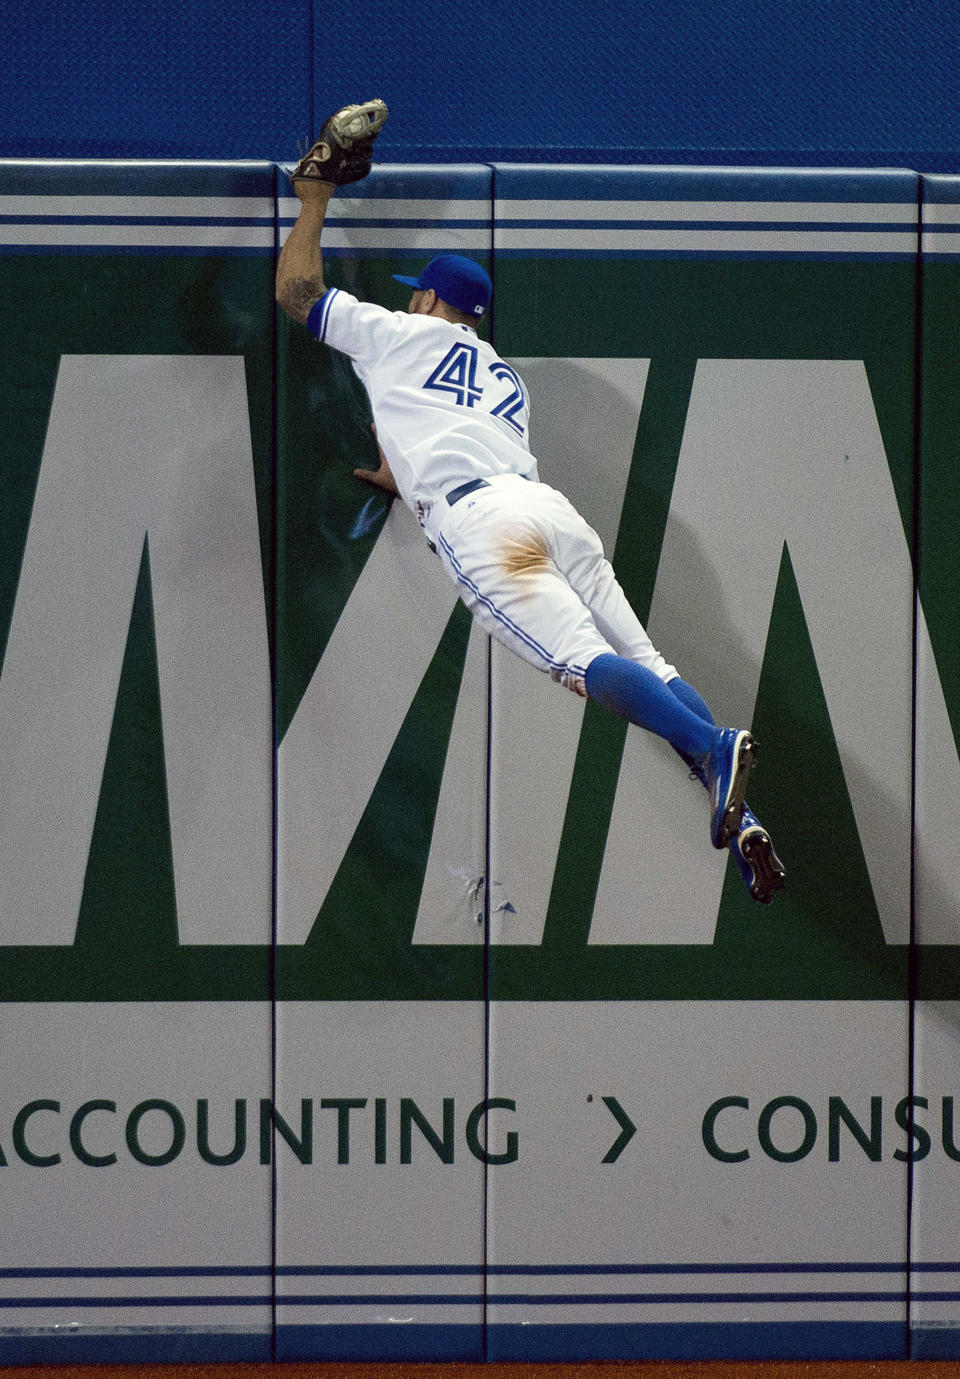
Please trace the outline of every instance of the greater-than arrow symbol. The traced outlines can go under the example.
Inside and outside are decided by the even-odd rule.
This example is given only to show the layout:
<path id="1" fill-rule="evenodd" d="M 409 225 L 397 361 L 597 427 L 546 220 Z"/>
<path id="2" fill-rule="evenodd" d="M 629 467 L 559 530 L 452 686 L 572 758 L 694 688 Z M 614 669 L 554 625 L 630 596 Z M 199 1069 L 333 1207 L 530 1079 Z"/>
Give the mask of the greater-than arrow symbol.
<path id="1" fill-rule="evenodd" d="M 626 1146 L 634 1136 L 637 1128 L 625 1112 L 616 1098 L 609 1096 L 603 1096 L 603 1101 L 617 1121 L 621 1128 L 621 1133 L 603 1158 L 602 1163 L 613 1163 L 618 1159 Z"/>

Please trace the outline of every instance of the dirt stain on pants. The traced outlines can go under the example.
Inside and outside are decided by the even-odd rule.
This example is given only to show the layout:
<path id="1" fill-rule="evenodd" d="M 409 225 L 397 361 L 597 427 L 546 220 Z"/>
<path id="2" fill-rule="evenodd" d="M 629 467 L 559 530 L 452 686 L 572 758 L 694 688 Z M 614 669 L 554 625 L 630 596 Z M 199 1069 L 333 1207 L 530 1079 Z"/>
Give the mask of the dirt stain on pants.
<path id="1" fill-rule="evenodd" d="M 509 576 L 519 576 L 547 571 L 552 563 L 546 539 L 538 532 L 524 532 L 504 540 L 502 544 L 502 564 L 504 572 Z"/>

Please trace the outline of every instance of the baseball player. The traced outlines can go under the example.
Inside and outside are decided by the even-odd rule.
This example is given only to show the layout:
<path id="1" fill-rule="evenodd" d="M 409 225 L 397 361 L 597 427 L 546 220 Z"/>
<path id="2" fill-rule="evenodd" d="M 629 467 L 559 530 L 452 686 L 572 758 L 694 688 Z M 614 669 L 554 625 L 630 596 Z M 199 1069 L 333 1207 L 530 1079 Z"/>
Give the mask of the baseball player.
<path id="1" fill-rule="evenodd" d="M 561 493 L 541 481 L 528 443 L 529 401 L 522 379 L 475 331 L 491 299 L 492 284 L 483 267 L 459 255 L 443 255 L 431 261 L 417 278 L 394 276 L 412 290 L 406 313 L 363 302 L 324 283 L 321 238 L 327 207 L 336 187 L 362 179 L 370 171 L 373 142 L 388 117 L 383 101 L 375 100 L 338 110 L 324 125 L 319 138 L 290 174 L 301 210 L 279 257 L 276 288 L 278 304 L 317 338 L 349 356 L 369 396 L 381 458 L 380 470 L 355 472 L 408 504 L 473 616 L 489 634 L 562 685 L 668 740 L 710 792 L 710 839 L 716 849 L 730 847 L 753 899 L 768 904 L 783 885 L 784 872 L 768 834 L 745 804 L 745 790 L 758 747 L 749 730 L 718 727 L 703 699 L 658 652 L 631 608 L 603 552 L 599 538 Z"/>

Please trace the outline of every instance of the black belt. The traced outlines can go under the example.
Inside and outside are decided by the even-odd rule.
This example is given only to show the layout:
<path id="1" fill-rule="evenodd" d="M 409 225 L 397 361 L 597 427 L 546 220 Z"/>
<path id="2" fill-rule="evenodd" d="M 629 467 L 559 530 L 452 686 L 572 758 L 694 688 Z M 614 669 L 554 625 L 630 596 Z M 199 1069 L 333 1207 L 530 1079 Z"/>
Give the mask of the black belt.
<path id="1" fill-rule="evenodd" d="M 446 495 L 446 500 L 451 507 L 462 498 L 475 491 L 480 488 L 489 486 L 488 482 L 482 478 L 478 478 L 462 484 L 449 491 Z"/>

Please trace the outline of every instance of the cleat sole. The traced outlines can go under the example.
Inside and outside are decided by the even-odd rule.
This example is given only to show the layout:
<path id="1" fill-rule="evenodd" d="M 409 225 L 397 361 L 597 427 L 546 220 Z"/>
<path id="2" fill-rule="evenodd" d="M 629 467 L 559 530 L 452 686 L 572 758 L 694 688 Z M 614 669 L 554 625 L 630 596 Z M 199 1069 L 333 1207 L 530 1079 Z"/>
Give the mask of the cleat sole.
<path id="1" fill-rule="evenodd" d="M 741 854 L 747 862 L 753 874 L 753 883 L 750 889 L 750 895 L 758 904 L 771 904 L 775 894 L 785 888 L 785 870 L 773 847 L 770 837 L 765 830 L 759 828 L 746 831 L 739 844 Z"/>

